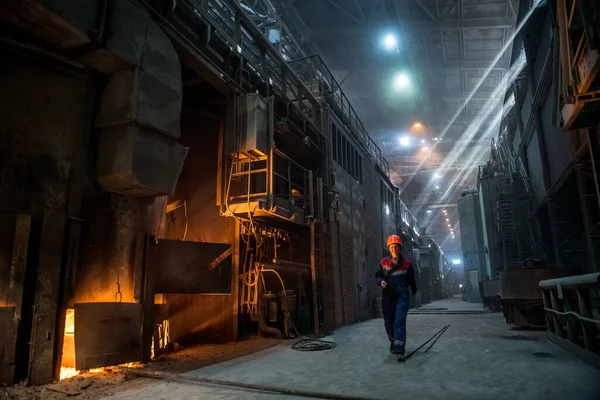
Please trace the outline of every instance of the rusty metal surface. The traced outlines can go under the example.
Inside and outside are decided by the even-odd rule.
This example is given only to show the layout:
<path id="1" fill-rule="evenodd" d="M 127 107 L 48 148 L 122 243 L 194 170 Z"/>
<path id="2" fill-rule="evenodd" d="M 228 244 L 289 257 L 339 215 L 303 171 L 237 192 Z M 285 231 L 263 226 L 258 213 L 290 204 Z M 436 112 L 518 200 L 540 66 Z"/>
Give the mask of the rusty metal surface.
<path id="1" fill-rule="evenodd" d="M 141 328 L 142 304 L 138 303 L 75 303 L 75 338 L 76 368 L 79 370 L 119 364 L 141 360 Z"/>
<path id="2" fill-rule="evenodd" d="M 155 293 L 204 293 L 227 294 L 231 293 L 232 258 L 230 254 L 211 269 L 211 264 L 224 253 L 229 252 L 231 244 L 196 242 L 188 242 L 172 240 L 160 239 L 157 246 L 156 258 L 153 262 L 155 266 L 156 279 Z"/>
<path id="3" fill-rule="evenodd" d="M 552 268 L 534 268 L 530 269 L 505 269 L 500 272 L 500 295 L 503 301 L 518 300 L 541 300 L 541 293 L 538 286 L 540 281 L 548 279 L 570 276 L 578 274 L 579 270 L 574 269 Z"/>
<path id="4" fill-rule="evenodd" d="M 16 324 L 14 318 L 14 307 L 0 307 L 0 333 L 0 385 L 4 383 L 8 384 L 12 384 L 14 372 L 14 357 L 16 334 Z"/>

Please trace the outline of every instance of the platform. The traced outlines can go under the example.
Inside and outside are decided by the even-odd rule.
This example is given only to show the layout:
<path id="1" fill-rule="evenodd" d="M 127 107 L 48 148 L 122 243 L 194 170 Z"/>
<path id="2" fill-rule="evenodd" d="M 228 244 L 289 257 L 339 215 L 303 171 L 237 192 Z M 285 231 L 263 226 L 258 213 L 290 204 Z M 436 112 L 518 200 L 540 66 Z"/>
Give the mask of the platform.
<path id="1" fill-rule="evenodd" d="M 296 352 L 287 345 L 279 346 L 248 356 L 188 372 L 189 375 L 224 380 L 277 386 L 382 399 L 470 399 L 474 400 L 495 399 L 600 399 L 600 371 L 548 341 L 546 331 L 513 331 L 506 325 L 501 313 L 467 314 L 408 315 L 408 353 L 450 322 L 450 328 L 428 353 L 418 352 L 405 363 L 399 363 L 388 352 L 388 345 L 381 318 L 341 328 L 330 338 L 339 344 L 333 350 L 318 352 Z M 158 398 L 181 399 L 295 399 L 293 397 L 171 381 L 148 381 L 144 384 L 129 388 L 125 385 L 115 391 L 111 399 L 137 399 Z M 429 303 L 424 309 L 481 310 L 481 305 L 464 303 L 459 298 Z"/>

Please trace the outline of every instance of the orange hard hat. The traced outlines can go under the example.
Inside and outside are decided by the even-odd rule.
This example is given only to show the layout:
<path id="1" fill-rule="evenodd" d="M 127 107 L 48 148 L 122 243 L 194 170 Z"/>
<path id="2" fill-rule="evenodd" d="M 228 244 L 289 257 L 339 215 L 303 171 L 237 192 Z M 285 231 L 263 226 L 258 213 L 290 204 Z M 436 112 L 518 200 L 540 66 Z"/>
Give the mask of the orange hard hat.
<path id="1" fill-rule="evenodd" d="M 388 237 L 387 242 L 387 247 L 388 247 L 393 244 L 397 244 L 401 246 L 402 246 L 402 242 L 401 238 L 397 235 L 392 235 Z"/>

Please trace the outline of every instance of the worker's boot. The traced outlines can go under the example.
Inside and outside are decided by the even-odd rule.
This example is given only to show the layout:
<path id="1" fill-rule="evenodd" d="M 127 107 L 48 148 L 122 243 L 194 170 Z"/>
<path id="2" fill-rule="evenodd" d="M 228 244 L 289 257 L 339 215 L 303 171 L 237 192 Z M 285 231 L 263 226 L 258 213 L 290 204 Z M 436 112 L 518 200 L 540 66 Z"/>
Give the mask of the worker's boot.
<path id="1" fill-rule="evenodd" d="M 406 358 L 404 354 L 397 354 L 397 360 L 398 362 L 402 362 L 406 361 Z"/>
<path id="2" fill-rule="evenodd" d="M 395 354 L 396 353 L 395 350 L 394 344 L 392 340 L 390 343 L 390 352 L 391 354 Z"/>

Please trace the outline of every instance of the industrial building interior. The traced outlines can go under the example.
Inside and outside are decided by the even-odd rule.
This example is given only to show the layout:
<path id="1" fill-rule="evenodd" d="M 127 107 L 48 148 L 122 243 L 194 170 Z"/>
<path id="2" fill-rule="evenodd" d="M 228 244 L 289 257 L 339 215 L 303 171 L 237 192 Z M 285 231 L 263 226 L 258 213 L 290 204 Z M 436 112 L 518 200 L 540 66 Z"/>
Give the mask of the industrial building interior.
<path id="1" fill-rule="evenodd" d="M 600 399 L 600 0 L 4 0 L 0 6 L 0 399 L 292 398 L 393 399 L 418 396 L 424 399 Z M 382 295 L 375 273 L 383 258 L 390 256 L 387 239 L 397 234 L 415 276 L 417 291 L 409 297 L 405 363 L 390 354 L 383 318 Z"/>

